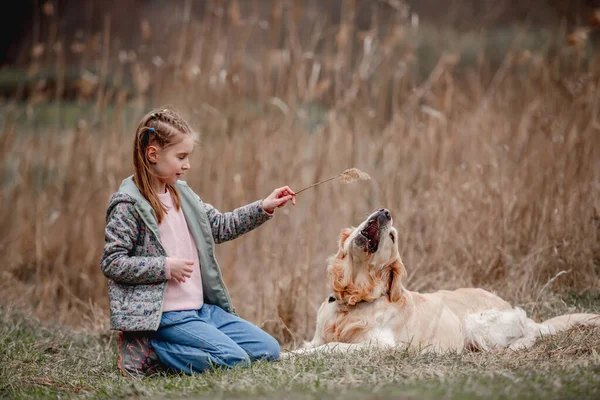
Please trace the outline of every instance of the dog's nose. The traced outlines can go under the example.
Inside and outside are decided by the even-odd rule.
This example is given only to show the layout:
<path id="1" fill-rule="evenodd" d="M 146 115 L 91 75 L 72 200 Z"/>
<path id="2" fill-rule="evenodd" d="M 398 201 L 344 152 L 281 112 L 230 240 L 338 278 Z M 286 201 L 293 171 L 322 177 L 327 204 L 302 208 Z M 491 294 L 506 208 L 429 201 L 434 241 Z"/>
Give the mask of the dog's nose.
<path id="1" fill-rule="evenodd" d="M 384 213 L 383 214 L 387 219 L 391 220 L 391 214 L 387 209 L 383 208 L 379 210 L 380 213 Z"/>

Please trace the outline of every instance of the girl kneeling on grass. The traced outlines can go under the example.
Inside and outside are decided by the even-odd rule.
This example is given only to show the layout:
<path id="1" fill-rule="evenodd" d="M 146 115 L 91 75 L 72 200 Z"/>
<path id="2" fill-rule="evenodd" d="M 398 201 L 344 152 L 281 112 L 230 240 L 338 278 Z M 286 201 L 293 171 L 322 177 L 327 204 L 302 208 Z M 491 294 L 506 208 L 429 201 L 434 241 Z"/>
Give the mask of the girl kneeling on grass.
<path id="1" fill-rule="evenodd" d="M 231 240 L 259 226 L 272 217 L 274 210 L 290 201 L 295 205 L 295 193 L 287 186 L 276 189 L 266 198 L 223 214 L 201 200 L 180 178 L 190 167 L 189 156 L 195 146 L 195 134 L 187 123 L 174 111 L 166 109 L 149 112 L 141 121 L 136 132 L 133 155 L 134 175 L 124 180 L 119 189 L 112 197 L 108 206 L 104 250 L 100 266 L 108 281 L 111 329 L 120 331 L 118 368 L 126 375 L 142 376 L 154 371 L 161 364 L 168 369 L 188 373 L 201 372 L 213 366 L 231 367 L 238 364 L 247 365 L 256 359 L 276 360 L 279 356 L 279 344 L 272 336 L 236 315 L 214 254 L 214 244 Z"/>

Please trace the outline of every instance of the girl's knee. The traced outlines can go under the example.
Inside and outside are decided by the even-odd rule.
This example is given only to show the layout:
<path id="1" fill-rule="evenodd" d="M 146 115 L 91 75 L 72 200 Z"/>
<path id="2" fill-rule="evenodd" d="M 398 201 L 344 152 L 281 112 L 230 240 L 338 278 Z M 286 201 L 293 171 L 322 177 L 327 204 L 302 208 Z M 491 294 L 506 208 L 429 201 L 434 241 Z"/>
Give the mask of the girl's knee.
<path id="1" fill-rule="evenodd" d="M 190 346 L 182 345 L 166 342 L 153 340 L 152 345 L 158 357 L 166 369 L 172 371 L 183 372 L 187 374 L 199 373 L 216 368 L 230 368 L 236 366 L 249 366 L 251 362 L 250 358 L 246 352 L 240 347 L 227 347 L 220 352 L 211 354 L 202 349 Z"/>
<path id="2" fill-rule="evenodd" d="M 230 349 L 224 354 L 219 357 L 222 364 L 221 366 L 230 367 L 239 366 L 244 367 L 249 366 L 251 362 L 250 358 L 246 352 L 239 346 L 237 350 Z"/>
<path id="3" fill-rule="evenodd" d="M 266 334 L 262 344 L 262 348 L 259 354 L 256 355 L 256 359 L 272 360 L 276 360 L 279 358 L 280 350 L 280 346 L 277 340 L 270 335 Z"/>

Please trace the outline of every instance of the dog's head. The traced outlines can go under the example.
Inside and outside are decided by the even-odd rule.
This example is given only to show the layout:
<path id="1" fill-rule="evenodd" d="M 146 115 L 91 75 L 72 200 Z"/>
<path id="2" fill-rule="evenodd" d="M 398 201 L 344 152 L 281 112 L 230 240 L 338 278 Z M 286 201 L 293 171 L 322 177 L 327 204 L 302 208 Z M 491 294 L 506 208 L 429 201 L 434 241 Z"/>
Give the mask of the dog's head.
<path id="1" fill-rule="evenodd" d="M 360 301 L 372 301 L 385 294 L 389 294 L 391 301 L 399 301 L 402 290 L 401 280 L 406 273 L 399 254 L 397 242 L 398 232 L 393 226 L 392 214 L 386 209 L 380 209 L 372 214 L 356 228 L 345 228 L 340 235 L 338 252 L 329 260 L 328 271 L 329 283 L 339 301 L 352 305 Z"/>
<path id="2" fill-rule="evenodd" d="M 380 209 L 372 214 L 356 228 L 348 228 L 343 230 L 340 236 L 338 255 L 343 258 L 347 256 L 361 260 L 365 260 L 368 264 L 375 265 L 383 265 L 398 257 L 398 250 L 396 242 L 397 235 L 397 231 L 393 226 L 393 222 L 391 214 L 387 209 Z"/>

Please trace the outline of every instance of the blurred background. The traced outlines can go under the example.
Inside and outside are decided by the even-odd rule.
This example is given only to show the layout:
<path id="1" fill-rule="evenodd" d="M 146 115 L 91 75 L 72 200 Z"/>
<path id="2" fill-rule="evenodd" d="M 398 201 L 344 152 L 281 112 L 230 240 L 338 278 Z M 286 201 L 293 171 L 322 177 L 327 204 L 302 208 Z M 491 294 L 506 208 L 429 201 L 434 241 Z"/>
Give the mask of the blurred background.
<path id="1" fill-rule="evenodd" d="M 274 220 L 240 238 L 217 247 L 217 258 L 239 314 L 267 330 L 287 347 L 312 336 L 316 310 L 327 294 L 325 273 L 328 257 L 336 252 L 340 229 L 358 224 L 372 211 L 385 206 L 392 212 L 408 277 L 405 287 L 421 292 L 475 285 L 492 291 L 538 316 L 564 302 L 564 297 L 589 293 L 597 299 L 600 282 L 600 80 L 598 44 L 600 1 L 432 0 L 330 0 L 181 0 L 166 2 L 154 0 L 29 0 L 17 2 L 0 38 L 0 272 L 1 304 L 11 304 L 51 322 L 92 330 L 108 331 L 107 283 L 99 268 L 107 201 L 132 170 L 132 145 L 135 127 L 147 110 L 165 105 L 175 108 L 201 135 L 186 181 L 204 200 L 223 212 L 267 196 L 274 188 L 287 184 L 296 190 L 356 166 L 373 179 L 345 185 L 332 181 L 299 194 L 296 207 L 278 209 Z"/>

